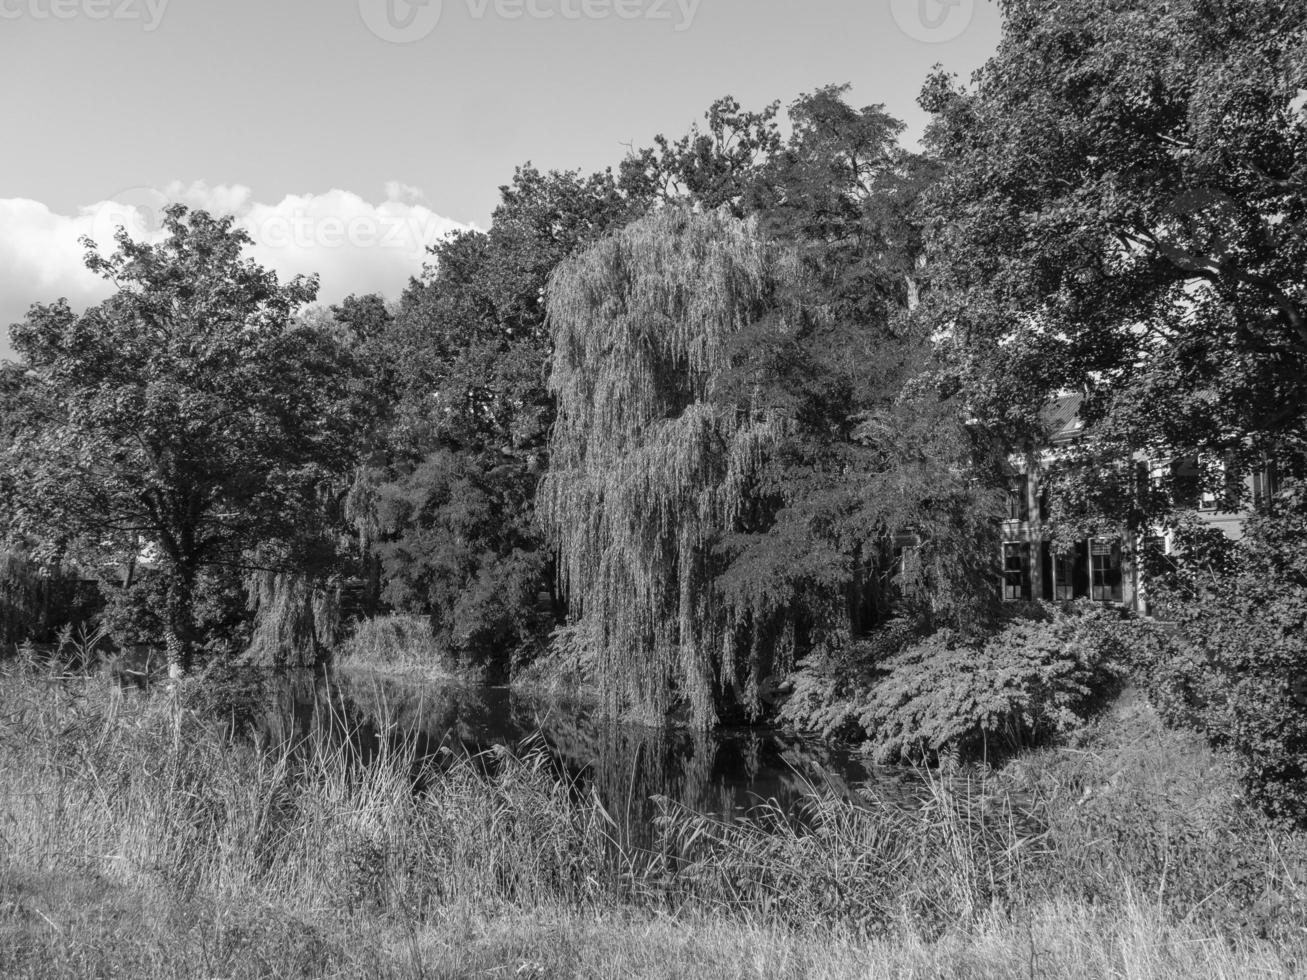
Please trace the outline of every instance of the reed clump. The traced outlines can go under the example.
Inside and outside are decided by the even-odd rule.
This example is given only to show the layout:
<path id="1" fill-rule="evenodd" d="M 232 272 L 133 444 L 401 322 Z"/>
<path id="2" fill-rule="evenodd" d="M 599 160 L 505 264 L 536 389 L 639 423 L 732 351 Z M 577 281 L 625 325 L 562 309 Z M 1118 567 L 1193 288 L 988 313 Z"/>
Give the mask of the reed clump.
<path id="1" fill-rule="evenodd" d="M 359 619 L 333 652 L 333 663 L 338 667 L 371 669 L 386 672 L 420 672 L 436 676 L 452 675 L 458 671 L 455 659 L 440 643 L 434 633 L 430 618 L 425 616 L 395 613 Z"/>
<path id="2" fill-rule="evenodd" d="M 652 853 L 622 847 L 608 813 L 592 791 L 561 774 L 539 744 L 469 756 L 420 757 L 414 741 L 394 732 L 366 746 L 324 730 L 276 749 L 233 738 L 230 725 L 207 711 L 212 695 L 184 685 L 164 694 L 126 690 L 105 677 L 71 679 L 20 666 L 0 676 L 0 975 L 13 976 L 363 975 L 417 977 L 503 970 L 531 976 L 865 976 L 1031 976 L 1095 976 L 1290 975 L 1303 953 L 1303 853 L 1300 838 L 1244 817 L 1236 801 L 1183 799 L 1113 825 L 1079 797 L 1104 774 L 1057 758 L 1032 758 L 1029 768 L 965 779 L 926 776 L 914 807 L 871 797 L 866 804 L 814 796 L 807 812 L 791 816 L 765 803 L 746 821 L 724 822 L 664 804 Z M 1244 851 L 1238 888 L 1217 881 L 1230 867 L 1203 870 L 1203 855 L 1231 855 Z M 1129 796 L 1156 789 L 1150 776 L 1118 779 L 1123 815 L 1145 805 Z M 1242 919 L 1233 911 L 1256 892 L 1263 911 Z"/>

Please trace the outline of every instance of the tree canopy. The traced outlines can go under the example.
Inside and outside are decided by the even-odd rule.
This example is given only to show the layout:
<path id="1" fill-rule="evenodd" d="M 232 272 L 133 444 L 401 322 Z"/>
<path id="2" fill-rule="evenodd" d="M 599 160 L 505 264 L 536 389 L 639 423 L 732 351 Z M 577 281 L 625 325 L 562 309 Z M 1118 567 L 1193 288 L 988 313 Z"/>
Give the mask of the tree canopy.
<path id="1" fill-rule="evenodd" d="M 10 532 L 33 531 L 49 542 L 76 542 L 112 561 L 126 562 L 145 546 L 156 549 L 168 582 L 168 635 L 171 667 L 183 670 L 195 640 L 192 608 L 196 576 L 206 566 L 290 568 L 302 557 L 295 548 L 316 536 L 323 519 L 326 485 L 352 458 L 356 419 L 346 383 L 352 366 L 346 351 L 327 334 L 296 324 L 293 314 L 316 294 L 316 281 L 300 278 L 285 284 L 240 253 L 251 240 L 228 219 L 173 205 L 165 218 L 166 239 L 156 245 L 134 242 L 120 229 L 115 253 L 103 257 L 88 239 L 86 264 L 117 289 L 112 298 L 78 315 L 63 301 L 35 307 L 11 332 L 25 369 L 18 395 L 9 399 L 14 437 L 4 451 L 0 482 L 11 517 Z"/>
<path id="2" fill-rule="evenodd" d="M 1085 0 L 1004 0 L 1005 31 L 998 52 L 966 87 L 938 74 L 925 87 L 921 103 L 936 116 L 927 140 L 941 177 L 927 197 L 934 316 L 956 345 L 963 384 L 980 417 L 1013 430 L 1032 430 L 1041 404 L 1062 389 L 1088 393 L 1084 414 L 1109 454 L 1199 452 L 1223 461 L 1226 474 L 1302 458 L 1307 420 L 1307 236 L 1307 112 L 1307 9 L 1300 4 L 1186 0 L 1161 6 L 1136 0 L 1104 4 Z M 1237 484 L 1212 471 L 1210 489 L 1224 496 Z"/>

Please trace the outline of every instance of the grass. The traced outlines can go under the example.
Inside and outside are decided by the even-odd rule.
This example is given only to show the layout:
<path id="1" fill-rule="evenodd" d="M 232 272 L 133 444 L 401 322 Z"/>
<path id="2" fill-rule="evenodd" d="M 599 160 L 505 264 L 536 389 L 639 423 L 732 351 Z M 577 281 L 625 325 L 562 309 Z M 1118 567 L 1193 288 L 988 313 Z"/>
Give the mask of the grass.
<path id="1" fill-rule="evenodd" d="M 1218 757 L 1184 737 L 1161 732 L 1143 708 L 1127 708 L 1075 748 L 1026 757 L 1006 770 L 964 782 L 927 779 L 919 808 L 817 799 L 802 822 L 764 809 L 753 824 L 726 824 L 666 806 L 656 855 L 628 853 L 613 843 L 608 815 L 581 787 L 561 781 L 541 751 L 421 762 L 405 742 L 379 742 L 368 758 L 323 734 L 294 751 L 267 752 L 230 738 L 216 693 L 198 684 L 155 696 L 124 690 L 104 678 L 59 679 L 25 667 L 0 677 L 0 976 L 787 977 L 1270 977 L 1305 972 L 1303 840 L 1264 823 L 1243 808 Z"/>
<path id="2" fill-rule="evenodd" d="M 357 620 L 350 633 L 333 651 L 333 662 L 336 667 L 348 670 L 393 674 L 417 675 L 430 680 L 443 680 L 466 676 L 467 672 L 459 667 L 452 656 L 435 638 L 429 617 L 403 614 L 390 614 Z"/>

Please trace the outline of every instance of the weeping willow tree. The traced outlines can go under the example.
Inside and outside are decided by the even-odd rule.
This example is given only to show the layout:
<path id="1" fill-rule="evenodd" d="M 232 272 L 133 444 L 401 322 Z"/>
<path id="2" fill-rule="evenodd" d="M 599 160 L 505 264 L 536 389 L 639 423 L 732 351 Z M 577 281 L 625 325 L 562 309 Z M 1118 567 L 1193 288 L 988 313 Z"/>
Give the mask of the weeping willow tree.
<path id="1" fill-rule="evenodd" d="M 540 490 L 541 516 L 559 555 L 560 584 L 597 654 L 598 677 L 607 706 L 664 718 L 678 694 L 688 700 L 697 726 L 716 724 L 716 695 L 742 675 L 745 688 L 755 692 L 764 666 L 755 654 L 765 645 L 774 648 L 774 616 L 783 596 L 729 600 L 714 584 L 722 565 L 715 545 L 744 518 L 754 502 L 754 487 L 762 463 L 794 425 L 785 411 L 749 394 L 759 387 L 739 383 L 739 336 L 766 319 L 775 331 L 795 330 L 814 314 L 794 300 L 802 273 L 795 253 L 763 239 L 752 221 L 669 209 L 640 221 L 561 266 L 551 280 L 547 305 L 555 344 L 550 383 L 559 409 L 551 446 L 551 469 Z"/>
<path id="2" fill-rule="evenodd" d="M 262 666 L 283 667 L 313 667 L 319 664 L 334 644 L 340 628 L 340 592 L 338 584 L 291 572 L 255 571 L 246 580 L 250 611 L 254 614 L 251 642 L 245 656 L 248 661 Z"/>

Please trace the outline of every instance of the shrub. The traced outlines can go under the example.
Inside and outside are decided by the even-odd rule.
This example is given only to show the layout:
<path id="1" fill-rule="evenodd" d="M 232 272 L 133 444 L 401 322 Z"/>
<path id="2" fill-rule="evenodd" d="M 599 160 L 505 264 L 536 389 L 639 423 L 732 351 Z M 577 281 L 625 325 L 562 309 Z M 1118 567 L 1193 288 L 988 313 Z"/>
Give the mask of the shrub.
<path id="1" fill-rule="evenodd" d="M 780 720 L 828 738 L 858 739 L 866 736 L 859 719 L 866 706 L 869 691 L 882 673 L 881 664 L 922 636 L 916 626 L 907 620 L 893 620 L 869 637 L 855 641 L 846 647 L 812 653 L 805 657 L 790 679 L 791 694 L 779 713 Z"/>
<path id="2" fill-rule="evenodd" d="M 130 586 L 101 581 L 99 588 L 104 600 L 100 621 L 119 650 L 141 646 L 162 650 L 165 644 L 167 583 L 165 574 L 155 568 L 137 568 Z M 238 574 L 226 569 L 204 569 L 195 584 L 193 613 L 196 632 L 202 643 L 202 658 L 208 660 L 227 658 L 244 649 L 249 633 L 249 618 L 244 590 Z"/>
<path id="3" fill-rule="evenodd" d="M 930 760 L 946 753 L 956 758 L 989 758 L 1081 727 L 1113 688 L 1120 669 L 1114 656 L 1119 652 L 1112 633 L 1102 627 L 1113 614 L 1096 610 L 1068 614 L 1061 611 L 1048 620 L 1016 619 L 980 645 L 957 643 L 951 633 L 939 632 L 887 661 L 885 678 L 874 687 L 859 722 L 871 734 L 874 754 L 879 762 Z"/>
<path id="4" fill-rule="evenodd" d="M 334 652 L 334 662 L 341 666 L 364 666 L 384 669 L 403 668 L 449 669 L 453 666 L 447 652 L 435 637 L 429 617 L 417 615 L 393 614 L 356 621 L 352 631 Z"/>
<path id="5" fill-rule="evenodd" d="M 1213 744 L 1233 750 L 1246 790 L 1272 814 L 1307 826 L 1307 640 L 1307 489 L 1299 485 L 1280 496 L 1275 513 L 1250 520 L 1247 537 L 1235 552 L 1232 574 L 1213 580 L 1198 594 L 1173 586 L 1163 592 L 1164 607 L 1175 621 L 1175 634 L 1140 671 L 1150 697 L 1169 722 L 1201 731 Z"/>
<path id="6" fill-rule="evenodd" d="M 986 639 L 965 639 L 946 629 L 921 638 L 906 626 L 888 630 L 874 640 L 857 645 L 843 658 L 833 656 L 807 661 L 794 678 L 794 694 L 781 713 L 783 719 L 829 735 L 860 734 L 867 739 L 878 763 L 934 761 L 943 755 L 958 760 L 993 757 L 1080 727 L 1118 683 L 1134 632 L 1146 627 L 1123 621 L 1113 612 L 1086 606 L 1063 610 L 1038 605 L 1018 611 L 1018 615 Z"/>

